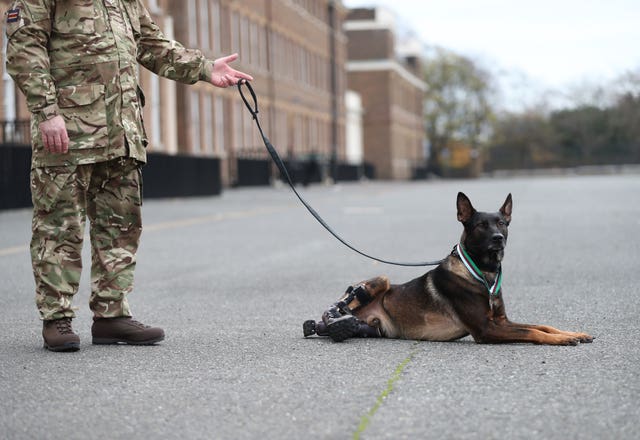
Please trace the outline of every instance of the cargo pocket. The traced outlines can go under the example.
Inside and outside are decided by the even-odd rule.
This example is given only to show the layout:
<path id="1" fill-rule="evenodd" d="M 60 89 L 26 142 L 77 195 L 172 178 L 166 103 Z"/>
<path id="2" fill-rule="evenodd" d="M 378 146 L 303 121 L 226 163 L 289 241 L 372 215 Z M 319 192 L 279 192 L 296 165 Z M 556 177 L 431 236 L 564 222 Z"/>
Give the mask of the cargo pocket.
<path id="1" fill-rule="evenodd" d="M 61 2 L 57 1 L 54 19 L 52 26 L 54 31 L 61 34 L 95 34 L 95 22 L 96 12 L 93 0 L 70 0 Z"/>
<path id="2" fill-rule="evenodd" d="M 33 206 L 38 211 L 43 211 L 47 212 L 52 210 L 56 203 L 65 192 L 71 193 L 78 190 L 73 182 L 77 166 L 55 166 L 49 167 L 35 168 L 31 170 L 31 180 L 30 184 Z"/>
<path id="3" fill-rule="evenodd" d="M 105 86 L 101 84 L 77 86 L 58 88 L 58 106 L 61 114 L 64 118 L 70 142 L 70 149 L 101 148 L 107 146 L 108 135 L 105 94 Z"/>

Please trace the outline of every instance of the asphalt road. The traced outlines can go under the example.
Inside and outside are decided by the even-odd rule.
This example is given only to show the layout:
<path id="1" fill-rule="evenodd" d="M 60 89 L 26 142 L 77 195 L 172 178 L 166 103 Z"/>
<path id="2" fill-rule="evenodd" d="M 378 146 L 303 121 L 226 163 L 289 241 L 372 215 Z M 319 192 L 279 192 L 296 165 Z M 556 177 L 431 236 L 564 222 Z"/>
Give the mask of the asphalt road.
<path id="1" fill-rule="evenodd" d="M 616 176 L 576 176 L 409 183 L 367 183 L 308 187 L 301 192 L 344 237 L 364 250 L 387 259 L 422 261 L 443 258 L 458 240 L 461 229 L 455 218 L 456 192 L 464 191 L 479 210 L 496 210 L 510 191 L 514 196 L 514 213 L 504 267 L 504 295 L 510 319 L 521 322 L 542 323 L 596 335 L 595 342 L 567 348 L 527 345 L 477 345 L 469 337 L 451 344 L 392 340 L 350 340 L 342 344 L 302 337 L 301 322 L 318 316 L 351 283 L 384 273 L 400 283 L 420 275 L 424 269 L 387 266 L 367 260 L 340 245 L 309 216 L 286 187 L 228 190 L 220 197 L 145 202 L 145 226 L 136 277 L 136 288 L 130 299 L 135 316 L 143 322 L 164 326 L 168 338 L 161 344 L 153 347 L 91 346 L 88 273 L 75 300 L 79 315 L 73 323 L 83 342 L 78 353 L 51 353 L 42 349 L 27 247 L 30 234 L 30 210 L 0 212 L 0 369 L 0 437 L 4 439 L 90 439 L 94 438 L 213 439 L 616 439 L 640 439 L 639 315 L 640 253 L 640 174 Z"/>

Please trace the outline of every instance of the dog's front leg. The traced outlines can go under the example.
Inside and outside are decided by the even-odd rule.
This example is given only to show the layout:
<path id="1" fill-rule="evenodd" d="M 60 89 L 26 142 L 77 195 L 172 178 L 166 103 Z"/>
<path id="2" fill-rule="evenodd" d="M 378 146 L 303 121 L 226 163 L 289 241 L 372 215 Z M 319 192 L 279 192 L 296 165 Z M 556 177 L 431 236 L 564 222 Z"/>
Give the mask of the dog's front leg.
<path id="1" fill-rule="evenodd" d="M 488 319 L 486 323 L 481 329 L 471 332 L 472 336 L 477 343 L 485 344 L 506 343 L 529 343 L 549 345 L 576 345 L 580 342 L 580 338 L 565 334 L 558 334 L 548 333 L 535 328 L 525 326 L 521 326 L 511 323 L 506 323 L 500 324 Z"/>
<path id="2" fill-rule="evenodd" d="M 505 319 L 505 324 L 517 328 L 523 328 L 541 331 L 542 332 L 553 335 L 565 335 L 565 336 L 578 339 L 582 343 L 589 343 L 593 342 L 594 337 L 588 334 L 580 332 L 572 332 L 560 330 L 554 327 L 546 325 L 538 325 L 515 323 Z"/>
<path id="3" fill-rule="evenodd" d="M 592 342 L 593 338 L 589 335 L 582 333 L 565 332 L 549 326 L 523 324 L 515 323 L 509 320 L 506 315 L 504 303 L 501 295 L 493 299 L 493 306 L 490 310 L 477 308 L 473 309 L 475 313 L 467 313 L 465 317 L 472 336 L 477 343 L 529 343 L 551 345 L 576 345 L 581 342 Z"/>

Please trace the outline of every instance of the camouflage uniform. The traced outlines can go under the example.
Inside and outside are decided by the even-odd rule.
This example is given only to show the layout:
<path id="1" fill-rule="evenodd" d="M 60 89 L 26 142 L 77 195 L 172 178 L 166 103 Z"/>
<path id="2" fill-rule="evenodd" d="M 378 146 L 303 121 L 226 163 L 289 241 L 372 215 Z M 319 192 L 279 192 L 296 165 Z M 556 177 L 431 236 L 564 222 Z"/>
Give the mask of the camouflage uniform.
<path id="1" fill-rule="evenodd" d="M 140 165 L 146 162 L 146 137 L 142 120 L 143 95 L 138 83 L 138 63 L 160 76 L 188 84 L 210 79 L 214 62 L 206 59 L 200 51 L 187 49 L 164 36 L 140 0 L 16 0 L 6 13 L 7 47 L 7 70 L 26 97 L 31 112 L 32 154 L 31 188 L 34 207 L 31 253 L 36 286 L 36 301 L 43 320 L 74 316 L 70 298 L 77 292 L 81 269 L 81 253 L 85 216 L 89 216 L 91 227 L 92 261 L 92 284 L 91 307 L 97 317 L 131 316 L 125 296 L 132 289 L 135 258 L 141 230 L 141 182 Z M 70 141 L 68 154 L 53 154 L 45 151 L 38 124 L 57 115 L 64 118 Z"/>

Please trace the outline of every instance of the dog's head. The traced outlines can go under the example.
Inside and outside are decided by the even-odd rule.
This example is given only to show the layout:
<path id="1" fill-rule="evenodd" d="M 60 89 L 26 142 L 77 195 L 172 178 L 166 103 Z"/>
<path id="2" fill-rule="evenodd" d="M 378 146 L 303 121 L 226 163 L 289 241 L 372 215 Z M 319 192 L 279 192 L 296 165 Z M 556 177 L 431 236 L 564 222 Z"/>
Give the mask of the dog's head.
<path id="1" fill-rule="evenodd" d="M 461 243 L 476 263 L 482 270 L 494 271 L 498 268 L 504 256 L 504 250 L 506 246 L 508 233 L 508 226 L 511 220 L 512 208 L 512 197 L 510 193 L 499 211 L 494 213 L 476 211 L 467 196 L 459 191 L 457 198 L 457 219 L 465 226 L 461 239 Z"/>

